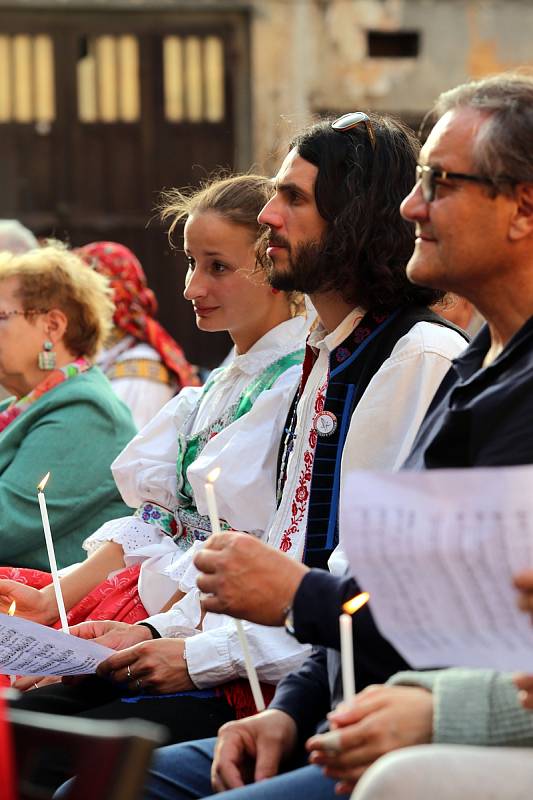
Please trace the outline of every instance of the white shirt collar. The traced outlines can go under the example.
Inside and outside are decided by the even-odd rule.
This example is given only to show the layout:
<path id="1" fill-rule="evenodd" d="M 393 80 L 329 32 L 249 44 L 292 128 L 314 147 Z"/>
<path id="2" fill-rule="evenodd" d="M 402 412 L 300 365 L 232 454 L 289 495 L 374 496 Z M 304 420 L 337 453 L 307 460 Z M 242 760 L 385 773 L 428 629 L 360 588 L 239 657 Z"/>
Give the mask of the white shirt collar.
<path id="1" fill-rule="evenodd" d="M 329 353 L 342 343 L 363 318 L 365 312 L 361 307 L 356 307 L 350 312 L 332 332 L 327 333 L 321 324 L 311 333 L 307 343 L 317 351 L 324 350 Z"/>
<path id="2" fill-rule="evenodd" d="M 300 347 L 304 346 L 306 335 L 311 322 L 306 316 L 299 315 L 280 324 L 269 331 L 262 337 L 244 354 L 235 356 L 228 368 L 228 372 L 239 371 L 248 374 L 255 374 L 264 362 L 265 366 L 273 361 L 278 353 L 280 357 L 292 352 Z"/>

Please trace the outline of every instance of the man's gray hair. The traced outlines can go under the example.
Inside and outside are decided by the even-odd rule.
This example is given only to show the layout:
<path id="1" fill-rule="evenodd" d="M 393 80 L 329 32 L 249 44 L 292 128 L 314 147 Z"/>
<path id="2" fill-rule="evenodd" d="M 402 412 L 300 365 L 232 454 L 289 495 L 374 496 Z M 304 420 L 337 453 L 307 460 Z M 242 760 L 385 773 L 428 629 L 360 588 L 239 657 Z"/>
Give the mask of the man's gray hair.
<path id="1" fill-rule="evenodd" d="M 474 146 L 474 168 L 481 174 L 491 179 L 500 191 L 512 190 L 513 185 L 520 182 L 533 182 L 533 73 L 520 71 L 504 73 L 461 85 L 440 95 L 433 110 L 435 118 L 440 118 L 448 111 L 464 107 L 475 109 L 488 116 L 487 123 L 480 127 Z"/>
<path id="2" fill-rule="evenodd" d="M 6 251 L 15 254 L 22 254 L 39 247 L 39 243 L 33 233 L 16 220 L 0 219 L 0 251 Z"/>

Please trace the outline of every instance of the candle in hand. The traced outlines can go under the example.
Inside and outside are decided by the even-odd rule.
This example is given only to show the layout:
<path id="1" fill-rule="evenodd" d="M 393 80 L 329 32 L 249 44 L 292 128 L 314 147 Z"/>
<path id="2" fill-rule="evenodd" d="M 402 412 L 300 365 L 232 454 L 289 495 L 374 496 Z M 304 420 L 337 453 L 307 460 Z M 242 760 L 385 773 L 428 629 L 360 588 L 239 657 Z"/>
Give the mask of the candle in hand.
<path id="1" fill-rule="evenodd" d="M 205 485 L 206 500 L 207 504 L 212 533 L 220 533 L 221 531 L 215 494 L 213 485 L 219 476 L 221 471 L 220 467 L 215 467 L 207 476 L 207 482 Z"/>
<path id="2" fill-rule="evenodd" d="M 356 691 L 355 682 L 353 648 L 352 615 L 369 601 L 369 594 L 365 592 L 357 595 L 342 606 L 344 612 L 339 617 L 340 632 L 343 697 L 345 703 L 352 698 Z"/>
<path id="3" fill-rule="evenodd" d="M 55 554 L 44 493 L 44 489 L 51 473 L 47 474 L 38 485 L 38 499 L 41 515 L 45 538 L 46 545 L 52 578 L 53 586 L 57 604 L 59 617 L 61 624 L 61 628 L 64 633 L 69 633 L 67 617 L 60 584 Z"/>
<path id="4" fill-rule="evenodd" d="M 256 669 L 252 661 L 247 639 L 241 620 L 235 618 L 235 623 L 239 640 L 243 653 L 247 675 L 257 711 L 261 711 L 265 709 L 265 705 L 258 678 Z M 205 485 L 206 498 L 212 533 L 221 533 L 220 523 L 214 489 L 214 483 L 220 475 L 220 468 L 216 467 L 207 476 L 208 481 Z"/>

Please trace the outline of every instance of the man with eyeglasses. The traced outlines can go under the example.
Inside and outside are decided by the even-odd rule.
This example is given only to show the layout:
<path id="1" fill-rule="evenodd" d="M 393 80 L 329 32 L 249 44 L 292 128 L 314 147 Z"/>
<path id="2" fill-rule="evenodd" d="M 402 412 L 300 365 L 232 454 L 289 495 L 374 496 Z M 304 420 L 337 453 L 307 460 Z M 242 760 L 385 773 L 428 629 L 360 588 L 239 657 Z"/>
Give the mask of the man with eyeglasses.
<path id="1" fill-rule="evenodd" d="M 267 227 L 264 253 L 270 261 L 269 280 L 274 289 L 305 291 L 316 309 L 321 324 L 310 336 L 299 392 L 288 420 L 278 482 L 279 506 L 269 533 L 270 552 L 290 555 L 281 559 L 294 567 L 299 580 L 312 568 L 325 575 L 328 558 L 337 543 L 337 516 L 342 457 L 347 435 L 352 440 L 353 457 L 359 467 L 396 469 L 406 457 L 429 402 L 451 361 L 465 346 L 465 339 L 427 308 L 440 295 L 409 284 L 404 270 L 412 250 L 412 226 L 401 221 L 399 203 L 412 184 L 418 145 L 410 131 L 397 121 L 356 111 L 333 121 L 322 121 L 295 138 L 274 182 L 275 192 L 258 217 Z M 306 762 L 299 746 L 329 709 L 329 690 L 326 703 L 311 696 L 287 710 L 270 710 L 258 716 L 230 724 L 220 741 L 231 739 L 229 769 L 213 776 L 213 787 L 219 791 L 238 786 L 248 768 L 244 761 L 256 762 L 250 774 L 257 781 L 243 796 L 285 797 L 292 791 L 300 791 L 298 769 L 277 777 L 267 788 L 260 779 L 277 774 L 281 760 L 292 754 L 291 768 Z M 213 741 L 193 743 L 183 751 L 168 750 L 160 754 L 148 797 L 205 797 L 211 790 L 209 778 Z M 385 679 L 404 662 L 379 635 L 369 614 L 358 619 L 358 626 L 367 625 L 374 649 L 358 661 L 358 685 Z M 253 565 L 255 587 L 252 594 L 270 601 L 268 577 L 260 560 Z M 303 667 L 310 687 L 318 674 L 327 677 L 325 649 Z M 291 628 L 290 585 L 282 582 L 275 601 L 281 601 L 280 624 L 287 615 L 287 630 Z M 333 794 L 333 782 L 311 767 L 311 788 Z M 311 589 L 309 621 L 320 613 L 321 592 Z M 347 566 L 338 552 L 335 569 L 343 571 Z M 331 676 L 334 681 L 338 666 L 331 665 Z"/>

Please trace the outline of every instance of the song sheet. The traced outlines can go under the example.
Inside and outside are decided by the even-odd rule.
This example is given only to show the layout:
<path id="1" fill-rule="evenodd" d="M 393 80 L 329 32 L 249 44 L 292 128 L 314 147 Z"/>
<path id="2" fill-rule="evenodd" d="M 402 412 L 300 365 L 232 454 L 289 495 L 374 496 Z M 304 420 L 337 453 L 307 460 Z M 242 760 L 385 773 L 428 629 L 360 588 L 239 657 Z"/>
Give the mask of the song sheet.
<path id="1" fill-rule="evenodd" d="M 508 670 L 533 671 L 533 629 L 529 616 L 516 609 L 517 594 L 512 585 L 512 575 L 533 567 L 533 467 L 511 467 L 494 469 L 436 470 L 397 473 L 355 472 L 345 475 L 340 515 L 340 541 L 360 588 L 370 593 L 370 607 L 379 629 L 413 667 L 455 666 L 480 667 Z"/>
<path id="2" fill-rule="evenodd" d="M 93 674 L 99 663 L 115 652 L 90 640 L 85 640 L 16 616 L 0 615 L 0 674 L 27 676 L 36 675 L 41 676 L 50 675 L 55 676 Z"/>

